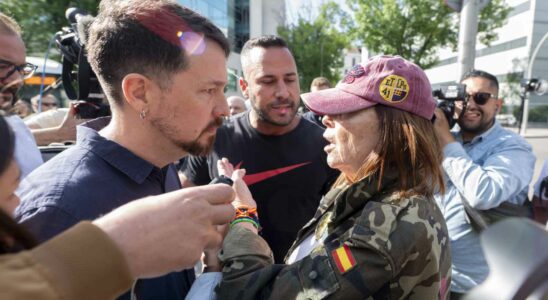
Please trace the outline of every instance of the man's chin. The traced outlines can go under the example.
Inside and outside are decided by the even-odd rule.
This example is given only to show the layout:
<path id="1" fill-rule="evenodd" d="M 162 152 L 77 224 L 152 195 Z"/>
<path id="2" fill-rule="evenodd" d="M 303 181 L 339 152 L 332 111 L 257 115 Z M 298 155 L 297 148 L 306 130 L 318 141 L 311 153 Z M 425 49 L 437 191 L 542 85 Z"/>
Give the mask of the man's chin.
<path id="1" fill-rule="evenodd" d="M 461 123 L 459 122 L 458 124 L 462 131 L 470 133 L 474 133 L 477 134 L 485 132 L 485 131 L 490 127 L 482 123 L 478 124 L 473 124 Z"/>
<path id="2" fill-rule="evenodd" d="M 204 142 L 195 141 L 190 143 L 184 143 L 180 145 L 181 149 L 182 149 L 189 154 L 195 156 L 205 156 L 211 153 L 212 152 L 215 139 L 215 136 L 211 136 Z"/>
<path id="3" fill-rule="evenodd" d="M 267 117 L 269 118 L 262 119 L 265 121 L 275 126 L 284 127 L 289 125 L 292 123 L 296 116 L 296 113 L 292 113 L 291 115 L 283 118 L 278 118 L 270 116 Z"/>
<path id="4" fill-rule="evenodd" d="M 461 131 L 467 132 L 474 133 L 479 131 L 479 126 L 472 126 L 464 124 L 459 124 Z"/>

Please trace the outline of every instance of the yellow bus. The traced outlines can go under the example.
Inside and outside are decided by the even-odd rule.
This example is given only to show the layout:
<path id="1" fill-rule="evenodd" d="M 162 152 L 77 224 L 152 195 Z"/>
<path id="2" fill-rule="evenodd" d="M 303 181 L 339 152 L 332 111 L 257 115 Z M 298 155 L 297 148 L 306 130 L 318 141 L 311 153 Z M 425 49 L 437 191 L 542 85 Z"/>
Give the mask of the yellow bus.
<path id="1" fill-rule="evenodd" d="M 31 98 L 40 93 L 40 87 L 43 80 L 44 84 L 44 92 L 55 94 L 60 101 L 64 102 L 66 98 L 63 88 L 61 80 L 62 68 L 62 64 L 49 58 L 44 68 L 44 57 L 32 57 L 28 56 L 26 61 L 35 65 L 38 67 L 32 77 L 25 80 L 25 84 L 20 91 L 19 97 L 25 100 L 30 101 Z M 41 77 L 44 72 L 44 78 Z M 60 103 L 61 106 L 64 103 Z"/>

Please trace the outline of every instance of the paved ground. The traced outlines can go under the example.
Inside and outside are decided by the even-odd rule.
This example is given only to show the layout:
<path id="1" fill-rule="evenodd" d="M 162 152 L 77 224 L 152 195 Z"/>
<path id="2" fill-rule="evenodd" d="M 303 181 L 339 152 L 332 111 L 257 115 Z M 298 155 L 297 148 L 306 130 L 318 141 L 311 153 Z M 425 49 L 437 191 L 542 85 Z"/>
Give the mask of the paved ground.
<path id="1" fill-rule="evenodd" d="M 527 129 L 525 137 L 528 142 L 532 145 L 534 153 L 537 159 L 535 166 L 535 171 L 531 185 L 537 181 L 541 168 L 544 163 L 544 161 L 548 159 L 548 128 L 531 128 Z M 529 194 L 532 195 L 532 186 Z M 517 131 L 517 129 L 511 128 L 511 130 Z"/>

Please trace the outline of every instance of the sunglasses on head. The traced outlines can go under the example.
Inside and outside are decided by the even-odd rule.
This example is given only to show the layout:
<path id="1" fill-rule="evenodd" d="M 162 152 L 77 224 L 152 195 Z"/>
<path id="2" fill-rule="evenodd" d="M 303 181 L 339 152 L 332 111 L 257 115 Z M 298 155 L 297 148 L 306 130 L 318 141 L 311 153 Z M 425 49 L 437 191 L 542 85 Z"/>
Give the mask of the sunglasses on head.
<path id="1" fill-rule="evenodd" d="M 483 105 L 487 103 L 489 99 L 494 98 L 496 98 L 496 96 L 490 93 L 484 92 L 480 92 L 473 94 L 469 95 L 474 101 L 475 103 L 479 105 Z"/>

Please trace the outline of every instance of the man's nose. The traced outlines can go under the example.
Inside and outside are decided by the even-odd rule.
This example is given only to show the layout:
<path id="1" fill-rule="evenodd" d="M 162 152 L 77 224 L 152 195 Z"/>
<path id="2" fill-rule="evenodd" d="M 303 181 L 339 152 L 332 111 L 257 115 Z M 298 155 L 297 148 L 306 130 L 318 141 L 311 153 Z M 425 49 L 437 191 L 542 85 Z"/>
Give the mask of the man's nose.
<path id="1" fill-rule="evenodd" d="M 230 116 L 231 112 L 231 109 L 230 109 L 225 97 L 223 93 L 222 93 L 218 96 L 217 103 L 217 104 L 214 109 L 214 116 L 217 117 L 223 117 Z"/>
<path id="2" fill-rule="evenodd" d="M 276 97 L 279 98 L 285 99 L 289 97 L 289 90 L 286 83 L 284 81 L 280 81 L 278 85 L 277 84 Z"/>

